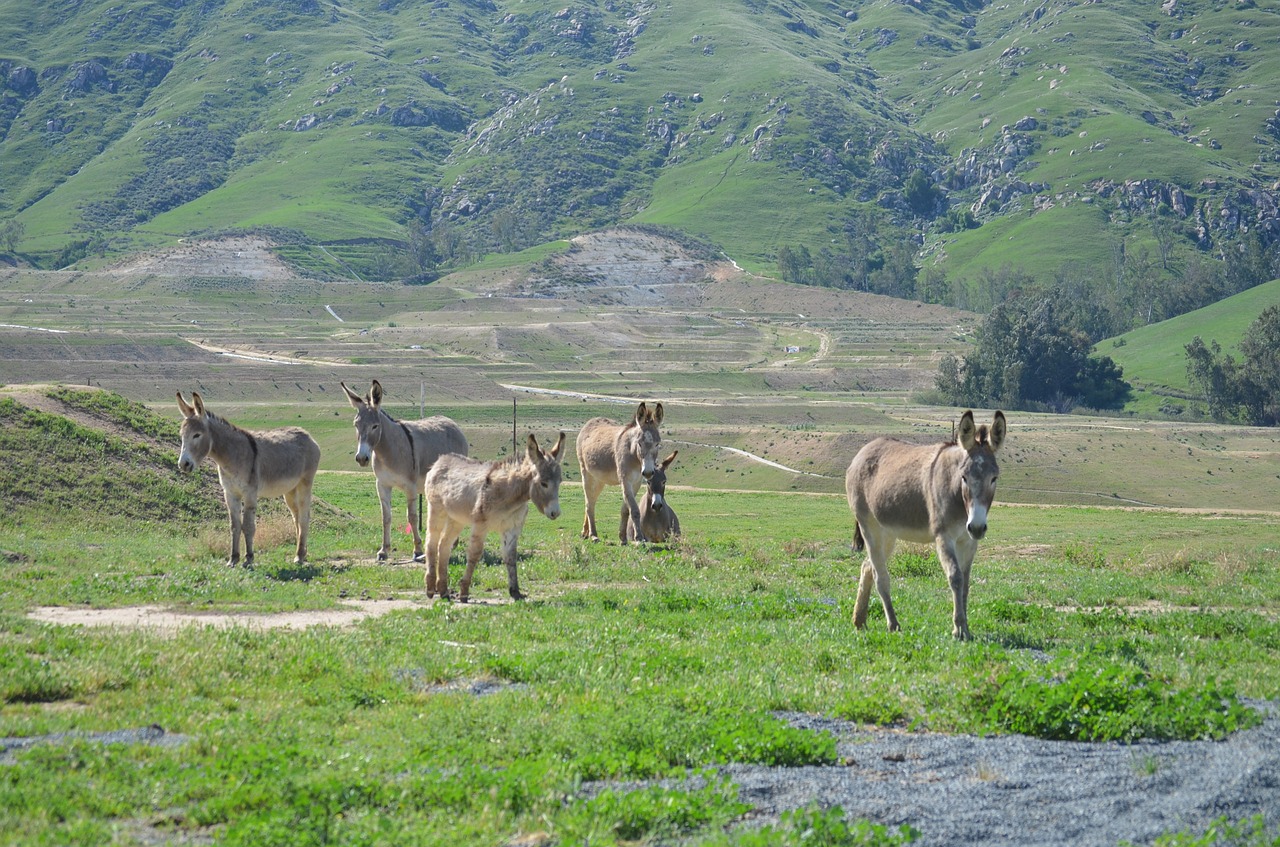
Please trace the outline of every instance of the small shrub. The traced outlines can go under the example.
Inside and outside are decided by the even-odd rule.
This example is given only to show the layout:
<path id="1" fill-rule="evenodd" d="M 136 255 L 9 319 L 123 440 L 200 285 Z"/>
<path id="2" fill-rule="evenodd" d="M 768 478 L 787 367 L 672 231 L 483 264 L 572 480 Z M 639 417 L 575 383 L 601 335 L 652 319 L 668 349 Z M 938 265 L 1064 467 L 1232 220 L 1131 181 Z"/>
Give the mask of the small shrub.
<path id="1" fill-rule="evenodd" d="M 1224 817 L 1217 818 L 1204 833 L 1198 836 L 1185 833 L 1166 834 L 1156 839 L 1153 843 L 1156 847 L 1280 847 L 1280 832 L 1273 830 L 1269 832 L 1264 819 L 1261 814 L 1233 824 Z M 1124 842 L 1122 847 L 1133 847 L 1129 842 Z"/>
<path id="2" fill-rule="evenodd" d="M 1258 724 L 1260 716 L 1240 702 L 1232 689 L 1209 682 L 1198 690 L 1181 690 L 1139 668 L 1110 661 L 1096 653 L 1087 655 L 1079 664 L 1047 680 L 1033 672 L 1015 669 L 1001 675 L 987 694 L 986 716 L 993 726 L 1002 731 L 1056 740 L 1133 742 L 1140 739 L 1173 740 L 1221 739 L 1233 732 Z"/>
<path id="3" fill-rule="evenodd" d="M 805 808 L 783 813 L 777 826 L 766 826 L 757 830 L 739 830 L 733 833 L 721 835 L 697 843 L 703 847 L 889 847 L 911 843 L 919 838 L 920 832 L 911 827 L 904 825 L 895 829 L 861 820 L 849 821 L 840 806 L 827 809 Z"/>
<path id="4" fill-rule="evenodd" d="M 612 836 L 623 841 L 651 841 L 689 833 L 717 822 L 723 823 L 752 808 L 737 799 L 737 791 L 729 781 L 723 779 L 696 790 L 670 789 L 656 786 L 638 790 L 607 790 L 572 807 L 562 826 L 562 843 L 588 843 L 600 840 L 602 836 Z"/>

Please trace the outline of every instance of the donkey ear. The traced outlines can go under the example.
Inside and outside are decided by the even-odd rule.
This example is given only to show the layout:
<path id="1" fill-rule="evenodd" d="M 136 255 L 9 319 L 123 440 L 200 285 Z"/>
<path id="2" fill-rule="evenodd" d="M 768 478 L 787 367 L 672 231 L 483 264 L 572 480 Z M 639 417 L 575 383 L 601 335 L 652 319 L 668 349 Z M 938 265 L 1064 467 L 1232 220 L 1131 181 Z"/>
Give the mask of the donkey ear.
<path id="1" fill-rule="evenodd" d="M 972 411 L 968 410 L 962 416 L 959 422 L 958 431 L 958 442 L 965 450 L 972 450 L 976 443 L 977 439 L 977 429 Z"/>
<path id="2" fill-rule="evenodd" d="M 998 451 L 1005 439 L 1007 426 L 1005 417 L 1002 411 L 996 410 L 991 428 L 990 441 L 992 451 Z"/>
<path id="3" fill-rule="evenodd" d="M 192 398 L 194 410 L 198 416 L 204 416 L 206 412 L 201 395 L 197 391 L 192 391 Z"/>
<path id="4" fill-rule="evenodd" d="M 633 422 L 639 425 L 643 424 L 649 412 L 645 402 L 641 400 L 633 416 Z"/>
<path id="5" fill-rule="evenodd" d="M 562 430 L 559 434 L 559 438 L 556 445 L 549 451 L 549 455 L 554 459 L 559 460 L 563 446 L 565 441 L 566 435 Z"/>
<path id="6" fill-rule="evenodd" d="M 541 452 L 535 436 L 532 432 L 528 434 L 526 444 L 526 451 L 529 459 L 536 462 L 539 457 Z"/>
<path id="7" fill-rule="evenodd" d="M 672 464 L 676 458 L 678 454 L 678 450 L 671 453 L 668 457 L 661 462 L 661 468 L 664 470 Z"/>
<path id="8" fill-rule="evenodd" d="M 196 413 L 194 408 L 186 402 L 182 395 L 181 391 L 176 392 L 177 400 L 180 410 L 184 417 L 188 418 L 195 417 Z"/>
<path id="9" fill-rule="evenodd" d="M 371 386 L 368 398 L 369 405 L 376 407 L 380 406 L 384 392 L 379 380 L 375 379 L 371 381 Z"/>
<path id="10" fill-rule="evenodd" d="M 653 415 L 655 425 L 661 425 L 664 415 L 663 403 L 659 402 L 655 404 Z"/>
<path id="11" fill-rule="evenodd" d="M 339 382 L 349 401 L 350 405 L 357 409 L 364 405 L 364 401 L 359 394 L 353 391 L 350 387 L 346 386 L 345 382 Z"/>

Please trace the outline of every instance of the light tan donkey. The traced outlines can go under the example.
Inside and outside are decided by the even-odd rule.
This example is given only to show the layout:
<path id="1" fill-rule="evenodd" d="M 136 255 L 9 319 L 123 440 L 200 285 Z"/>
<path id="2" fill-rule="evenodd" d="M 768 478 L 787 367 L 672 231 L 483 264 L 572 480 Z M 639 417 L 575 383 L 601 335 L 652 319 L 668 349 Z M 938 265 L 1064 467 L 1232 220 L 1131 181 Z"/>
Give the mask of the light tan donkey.
<path id="1" fill-rule="evenodd" d="M 450 597 L 448 567 L 450 553 L 462 530 L 468 525 L 472 526 L 466 553 L 466 568 L 459 586 L 459 600 L 467 602 L 475 567 L 482 557 L 485 538 L 491 532 L 502 533 L 502 558 L 507 570 L 509 595 L 515 600 L 523 599 L 517 580 L 517 543 L 529 511 L 530 500 L 546 517 L 555 520 L 561 513 L 558 494 L 562 478 L 561 454 L 566 435 L 561 431 L 557 444 L 549 451 L 541 450 L 533 434 L 528 435 L 525 455 L 491 462 L 450 454 L 441 457 L 427 476 L 427 557 L 425 585 L 428 596 Z"/>
<path id="2" fill-rule="evenodd" d="M 391 552 L 392 490 L 397 489 L 404 493 L 407 503 L 407 516 L 414 543 L 413 561 L 425 561 L 416 498 L 423 491 L 427 474 L 440 456 L 450 453 L 467 454 L 469 445 L 460 427 L 451 419 L 443 416 L 434 416 L 414 421 L 397 421 L 381 408 L 384 392 L 379 380 L 373 379 L 368 393 L 363 398 L 342 382 L 341 386 L 356 413 L 354 424 L 357 436 L 356 462 L 363 468 L 372 461 L 382 517 L 382 545 L 377 554 L 378 561 L 385 561 Z"/>
<path id="3" fill-rule="evenodd" d="M 646 482 L 646 491 L 640 502 L 640 525 L 643 535 L 649 542 L 660 543 L 678 538 L 681 532 L 679 519 L 666 497 L 667 469 L 674 461 L 678 454 L 678 450 L 673 452 L 660 463 Z"/>
<path id="4" fill-rule="evenodd" d="M 967 614 L 971 569 L 979 540 L 984 536 L 999 473 L 996 455 L 1006 436 L 1005 414 L 997 410 L 990 428 L 976 425 L 972 411 L 966 411 L 959 421 L 958 440 L 936 445 L 916 445 L 890 438 L 879 438 L 865 445 L 852 460 L 846 475 L 846 493 L 855 521 L 854 550 L 866 548 L 867 554 L 862 566 L 854 615 L 855 628 L 865 628 L 870 594 L 873 583 L 881 599 L 890 632 L 900 628 L 890 598 L 889 563 L 897 540 L 934 544 L 953 593 L 953 636 L 966 641 L 970 636 Z"/>
<path id="5" fill-rule="evenodd" d="M 303 563 L 306 557 L 313 485 L 320 458 L 320 447 L 304 429 L 293 427 L 251 432 L 236 426 L 207 410 L 198 392 L 192 392 L 190 405 L 178 391 L 176 400 L 183 415 L 179 469 L 184 472 L 194 471 L 207 455 L 216 463 L 230 520 L 231 548 L 228 565 L 240 562 L 240 536 L 244 538 L 244 565 L 253 565 L 257 504 L 260 497 L 282 496 L 292 514 L 296 532 L 296 563 Z"/>
<path id="6" fill-rule="evenodd" d="M 585 499 L 585 512 L 582 537 L 598 541 L 595 507 L 597 499 L 606 486 L 621 485 L 623 496 L 619 532 L 620 542 L 647 541 L 640 523 L 640 512 L 636 494 L 642 479 L 648 479 L 655 472 L 661 437 L 659 428 L 664 416 L 663 404 L 658 403 L 651 409 L 641 401 L 630 421 L 623 425 L 604 417 L 593 418 L 584 424 L 577 439 L 576 450 L 582 474 Z"/>

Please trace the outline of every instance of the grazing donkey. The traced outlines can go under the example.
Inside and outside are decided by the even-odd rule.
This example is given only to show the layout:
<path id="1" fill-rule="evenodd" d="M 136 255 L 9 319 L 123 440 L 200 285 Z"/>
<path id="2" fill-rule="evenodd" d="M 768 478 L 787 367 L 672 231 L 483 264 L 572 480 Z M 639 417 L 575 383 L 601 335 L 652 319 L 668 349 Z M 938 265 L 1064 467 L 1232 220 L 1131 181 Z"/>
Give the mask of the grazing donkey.
<path id="1" fill-rule="evenodd" d="M 344 383 L 340 383 L 356 413 L 354 424 L 357 435 L 356 462 L 363 467 L 372 460 L 380 504 L 383 530 L 382 545 L 377 554 L 378 561 L 385 561 L 389 556 L 391 544 L 391 501 L 394 488 L 403 491 L 406 497 L 408 521 L 413 537 L 415 562 L 425 561 L 418 511 L 415 507 L 415 496 L 423 491 L 426 475 L 439 457 L 449 453 L 466 454 L 470 446 L 458 425 L 447 417 L 435 416 L 412 422 L 396 421 L 380 407 L 384 394 L 380 381 L 374 379 L 367 395 L 362 398 Z"/>
<path id="2" fill-rule="evenodd" d="M 561 514 L 558 495 L 562 478 L 561 455 L 566 435 L 561 431 L 557 444 L 549 451 L 541 450 L 533 434 L 528 435 L 525 455 L 491 462 L 450 454 L 439 459 L 426 478 L 427 510 L 427 549 L 425 585 L 428 598 L 437 593 L 443 598 L 449 598 L 448 558 L 463 528 L 472 525 L 466 556 L 466 569 L 459 587 L 460 601 L 467 602 L 475 566 L 482 556 L 485 538 L 490 531 L 502 533 L 502 557 L 507 570 L 509 595 L 515 600 L 524 599 L 518 587 L 516 556 L 518 540 L 527 517 L 529 500 L 547 517 L 554 520 Z"/>
<path id="3" fill-rule="evenodd" d="M 681 532 L 679 519 L 666 498 L 666 470 L 674 461 L 678 453 L 678 449 L 661 462 L 647 481 L 647 490 L 640 503 L 640 529 L 649 542 L 664 542 L 669 538 L 673 539 L 678 538 Z"/>
<path id="4" fill-rule="evenodd" d="M 855 521 L 854 550 L 866 549 L 854 613 L 855 628 L 865 628 L 872 581 L 883 604 L 889 631 L 900 629 L 890 599 L 888 563 L 898 539 L 922 543 L 934 542 L 953 595 L 953 636 L 968 640 L 967 604 L 972 564 L 978 543 L 987 530 L 987 517 L 994 498 L 999 469 L 995 455 L 1006 437 L 1005 414 L 997 410 L 990 428 L 976 425 L 972 411 L 966 411 L 959 421 L 958 440 L 938 445 L 915 445 L 889 438 L 879 438 L 864 446 L 853 459 L 846 474 L 846 493 Z"/>
<path id="5" fill-rule="evenodd" d="M 593 418 L 584 424 L 577 439 L 576 450 L 582 474 L 585 498 L 585 515 L 581 537 L 598 540 L 595 512 L 596 500 L 605 486 L 620 485 L 624 494 L 618 535 L 622 543 L 647 540 L 641 524 L 636 492 L 641 480 L 650 478 L 656 469 L 661 437 L 658 428 L 664 417 L 663 404 L 657 403 L 652 410 L 642 401 L 630 421 L 624 425 L 603 417 Z"/>
<path id="6" fill-rule="evenodd" d="M 292 514 L 296 532 L 296 563 L 304 563 L 306 556 L 313 484 L 320 458 L 320 448 L 311 436 L 301 428 L 291 427 L 255 432 L 246 431 L 206 410 L 199 392 L 192 392 L 192 404 L 187 404 L 179 390 L 176 400 L 184 417 L 181 427 L 180 471 L 191 472 L 208 456 L 216 463 L 230 520 L 231 548 L 228 566 L 240 562 L 240 537 L 243 532 L 246 565 L 253 565 L 258 498 L 282 495 Z"/>

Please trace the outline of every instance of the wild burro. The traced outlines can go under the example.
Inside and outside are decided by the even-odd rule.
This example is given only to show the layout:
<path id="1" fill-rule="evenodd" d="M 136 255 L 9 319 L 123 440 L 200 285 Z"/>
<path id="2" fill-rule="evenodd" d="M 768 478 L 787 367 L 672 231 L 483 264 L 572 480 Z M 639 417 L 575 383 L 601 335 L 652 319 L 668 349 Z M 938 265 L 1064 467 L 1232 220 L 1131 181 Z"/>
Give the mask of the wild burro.
<path id="1" fill-rule="evenodd" d="M 916 445 L 890 438 L 879 438 L 865 445 L 852 460 L 846 475 L 846 493 L 855 521 L 854 550 L 868 550 L 862 566 L 853 623 L 860 629 L 865 627 L 872 581 L 883 604 L 889 631 L 896 631 L 900 628 L 890 598 L 888 563 L 898 539 L 921 543 L 934 542 L 953 595 L 953 636 L 968 640 L 967 606 L 971 569 L 979 540 L 984 536 L 999 473 L 996 455 L 1006 436 L 1005 414 L 996 410 L 991 427 L 975 425 L 973 411 L 966 411 L 960 419 L 957 440 L 939 445 Z"/>
<path id="2" fill-rule="evenodd" d="M 659 428 L 664 416 L 663 404 L 658 403 L 651 409 L 642 401 L 628 423 L 621 424 L 604 417 L 593 418 L 584 424 L 577 439 L 576 450 L 582 474 L 585 499 L 585 515 L 581 537 L 598 540 L 595 512 L 596 501 L 605 486 L 621 485 L 623 496 L 619 532 L 620 542 L 648 540 L 641 527 L 639 506 L 636 493 L 642 479 L 648 480 L 655 472 L 661 439 Z"/>
<path id="3" fill-rule="evenodd" d="M 466 554 L 466 569 L 459 587 L 460 601 L 467 602 L 475 566 L 482 556 L 485 537 L 491 532 L 502 533 L 502 557 L 507 570 L 509 595 L 514 599 L 523 599 L 518 583 L 516 562 L 517 544 L 527 516 L 530 501 L 547 517 L 554 520 L 561 514 L 558 495 L 562 478 L 561 455 L 566 434 L 561 431 L 557 444 L 549 451 L 541 450 L 533 433 L 528 436 L 525 453 L 503 460 L 488 462 L 455 454 L 442 456 L 428 474 L 426 480 L 427 516 L 427 546 L 425 584 L 428 598 L 438 593 L 442 598 L 449 598 L 448 559 L 463 528 L 472 526 Z"/>
<path id="4" fill-rule="evenodd" d="M 368 393 L 362 398 L 344 383 L 340 383 L 351 405 L 357 411 L 354 421 L 357 437 L 356 462 L 364 468 L 372 460 L 380 504 L 383 530 L 382 545 L 377 554 L 378 561 L 385 561 L 389 556 L 391 544 L 391 503 L 393 488 L 403 491 L 407 501 L 407 515 L 414 542 L 413 561 L 425 561 L 418 511 L 415 503 L 416 495 L 423 492 L 427 474 L 440 456 L 451 453 L 466 455 L 469 448 L 467 440 L 459 426 L 451 418 L 436 416 L 408 422 L 394 420 L 381 406 L 384 392 L 379 380 L 373 379 Z"/>
<path id="5" fill-rule="evenodd" d="M 666 471 L 676 458 L 679 450 L 673 452 L 660 463 L 646 482 L 646 491 L 640 503 L 640 534 L 650 542 L 660 543 L 668 540 L 678 538 L 681 532 L 679 519 L 666 497 L 667 477 Z"/>
<path id="6" fill-rule="evenodd" d="M 192 392 L 192 403 L 188 404 L 179 390 L 176 400 L 184 417 L 181 427 L 180 471 L 191 472 L 208 456 L 216 463 L 230 520 L 231 542 L 229 566 L 240 562 L 240 535 L 244 537 L 245 565 L 253 564 L 257 504 L 260 497 L 282 496 L 292 514 L 296 532 L 296 563 L 303 563 L 306 557 L 313 485 L 321 454 L 318 444 L 304 429 L 293 427 L 251 432 L 236 426 L 207 410 L 198 392 Z"/>

